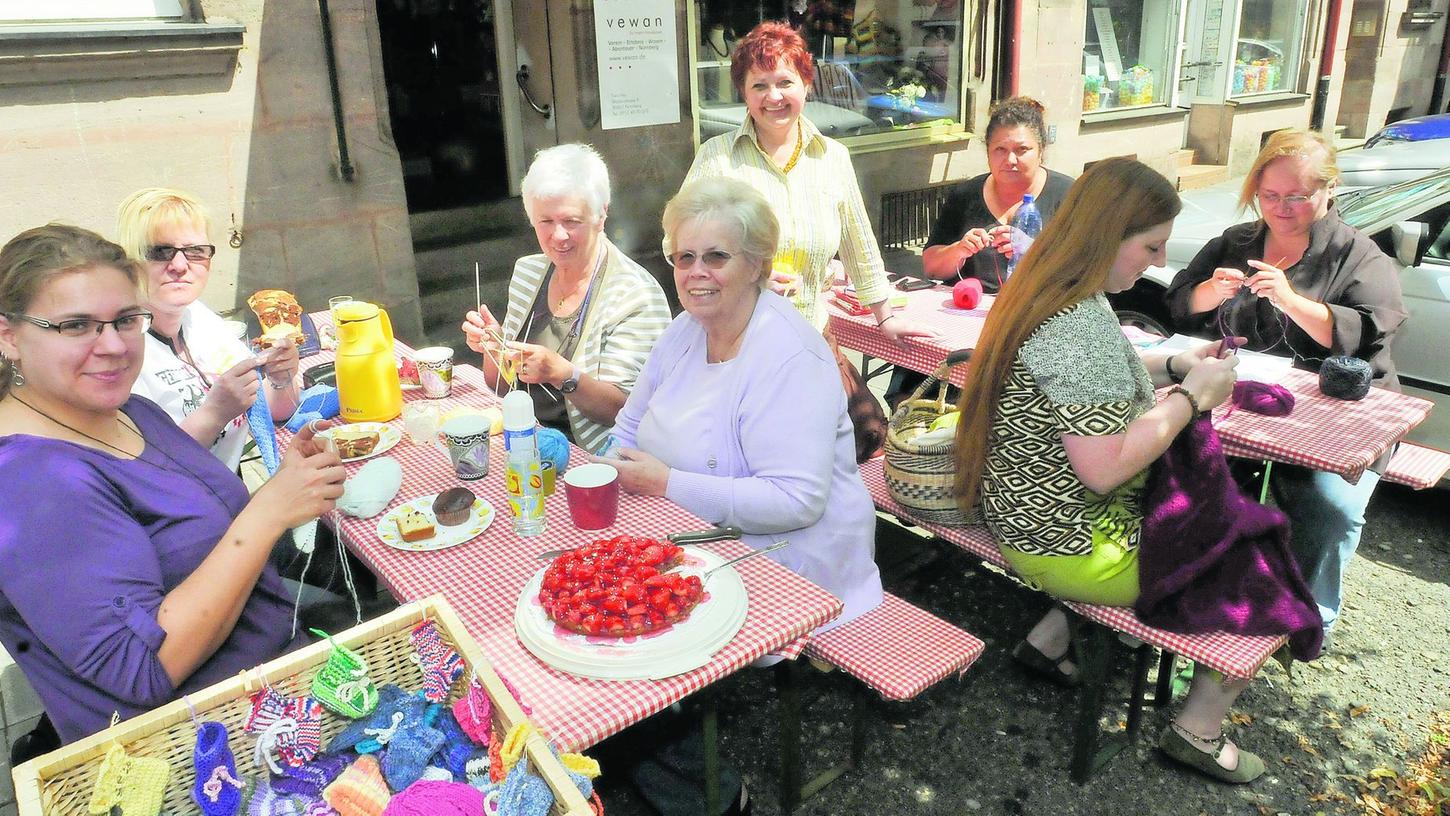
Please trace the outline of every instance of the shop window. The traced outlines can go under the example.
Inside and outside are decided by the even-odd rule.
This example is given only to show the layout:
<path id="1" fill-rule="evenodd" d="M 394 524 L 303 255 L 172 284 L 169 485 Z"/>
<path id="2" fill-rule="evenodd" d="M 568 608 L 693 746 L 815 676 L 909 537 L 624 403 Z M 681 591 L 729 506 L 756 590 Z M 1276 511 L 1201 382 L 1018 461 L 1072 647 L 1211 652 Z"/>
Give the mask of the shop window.
<path id="1" fill-rule="evenodd" d="M 729 55 L 737 39 L 763 20 L 787 21 L 801 33 L 815 59 L 816 75 L 804 114 L 826 135 L 838 138 L 962 122 L 961 86 L 964 18 L 962 0 L 791 0 L 748 4 L 727 0 L 698 0 L 698 113 L 702 140 L 736 129 L 748 113 L 731 82 Z"/>
<path id="2" fill-rule="evenodd" d="M 95 21 L 181 19 L 187 17 L 185 0 L 13 0 L 0 4 L 0 23 L 46 23 L 66 21 Z"/>
<path id="3" fill-rule="evenodd" d="M 1306 20 L 1305 0 L 1242 0 L 1230 95 L 1237 96 L 1293 90 L 1297 87 L 1299 58 Z"/>
<path id="4" fill-rule="evenodd" d="M 1169 99 L 1174 55 L 1176 51 L 1178 0 L 1090 0 L 1087 11 L 1083 67 L 1083 111 L 1166 104 Z"/>

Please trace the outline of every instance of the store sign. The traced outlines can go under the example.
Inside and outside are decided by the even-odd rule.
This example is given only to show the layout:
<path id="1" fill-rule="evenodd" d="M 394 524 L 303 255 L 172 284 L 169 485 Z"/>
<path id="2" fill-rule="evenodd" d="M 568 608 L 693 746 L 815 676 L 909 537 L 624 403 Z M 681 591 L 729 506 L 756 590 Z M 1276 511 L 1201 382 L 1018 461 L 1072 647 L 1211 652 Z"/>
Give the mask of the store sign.
<path id="1" fill-rule="evenodd" d="M 594 4 L 596 48 L 602 125 L 605 130 L 675 123 L 681 121 L 675 8 L 672 0 L 597 0 Z"/>

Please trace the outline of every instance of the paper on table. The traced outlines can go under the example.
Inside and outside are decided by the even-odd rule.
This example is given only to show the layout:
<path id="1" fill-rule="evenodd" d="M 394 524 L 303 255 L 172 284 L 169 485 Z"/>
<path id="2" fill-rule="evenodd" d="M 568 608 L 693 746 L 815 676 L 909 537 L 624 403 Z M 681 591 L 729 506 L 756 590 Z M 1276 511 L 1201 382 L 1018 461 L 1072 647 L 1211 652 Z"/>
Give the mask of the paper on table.
<path id="1" fill-rule="evenodd" d="M 1239 380 L 1273 384 L 1279 382 L 1292 367 L 1292 359 L 1243 349 L 1239 349 L 1235 352 L 1240 360 L 1236 370 Z M 1173 354 L 1197 348 L 1215 342 L 1180 334 L 1175 334 L 1149 349 L 1154 352 L 1169 353 Z"/>

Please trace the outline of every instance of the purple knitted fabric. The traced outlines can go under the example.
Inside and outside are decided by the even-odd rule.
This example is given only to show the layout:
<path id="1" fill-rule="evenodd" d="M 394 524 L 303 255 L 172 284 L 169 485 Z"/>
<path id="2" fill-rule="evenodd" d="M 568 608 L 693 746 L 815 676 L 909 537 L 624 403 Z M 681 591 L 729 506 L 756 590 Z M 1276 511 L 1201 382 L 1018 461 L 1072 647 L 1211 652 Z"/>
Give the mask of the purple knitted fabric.
<path id="1" fill-rule="evenodd" d="M 1290 652 L 1298 660 L 1313 660 L 1322 649 L 1322 618 L 1289 547 L 1288 521 L 1279 510 L 1260 504 L 1245 496 L 1230 475 L 1219 438 L 1207 417 L 1201 417 L 1182 431 L 1153 467 L 1145 499 L 1139 559 L 1140 594 L 1133 607 L 1144 623 L 1174 632 L 1197 634 L 1221 630 L 1239 635 L 1289 635 Z"/>
<path id="2" fill-rule="evenodd" d="M 445 712 L 439 717 L 435 726 L 445 737 L 444 743 L 435 756 L 433 763 L 450 771 L 455 779 L 466 779 L 466 762 L 482 749 L 475 745 L 457 721 L 452 712 Z"/>
<path id="3" fill-rule="evenodd" d="M 383 816 L 475 816 L 482 813 L 484 804 L 482 793 L 469 785 L 458 783 L 435 781 L 420 781 L 394 796 L 383 812 Z"/>
<path id="4" fill-rule="evenodd" d="M 247 810 L 248 816 L 299 816 L 298 810 L 290 797 L 278 793 L 272 789 L 269 778 L 264 774 L 257 779 Z"/>
<path id="5" fill-rule="evenodd" d="M 227 730 L 221 722 L 207 721 L 199 725 L 193 756 L 196 778 L 192 791 L 192 799 L 206 816 L 236 816 L 241 807 L 244 784 L 237 776 L 235 759 L 229 745 Z"/>
<path id="6" fill-rule="evenodd" d="M 321 754 L 302 766 L 284 768 L 283 775 L 274 777 L 272 781 L 272 788 L 281 793 L 301 796 L 313 800 L 321 799 L 324 789 L 341 774 L 351 762 L 351 757 L 341 754 Z"/>

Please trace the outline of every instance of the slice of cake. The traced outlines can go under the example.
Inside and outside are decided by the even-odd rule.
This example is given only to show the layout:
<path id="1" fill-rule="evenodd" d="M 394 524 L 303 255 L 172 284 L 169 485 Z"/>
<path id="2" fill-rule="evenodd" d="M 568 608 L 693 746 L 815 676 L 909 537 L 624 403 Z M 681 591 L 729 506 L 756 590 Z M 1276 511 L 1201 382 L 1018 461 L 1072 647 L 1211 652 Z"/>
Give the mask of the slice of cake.
<path id="1" fill-rule="evenodd" d="M 332 431 L 331 437 L 337 449 L 338 455 L 343 459 L 352 459 L 368 455 L 375 449 L 380 440 L 380 434 L 375 431 L 362 431 L 339 428 Z"/>
<path id="2" fill-rule="evenodd" d="M 425 513 L 410 507 L 405 507 L 400 511 L 395 520 L 401 538 L 406 542 L 415 542 L 433 537 L 436 531 L 434 523 Z"/>

